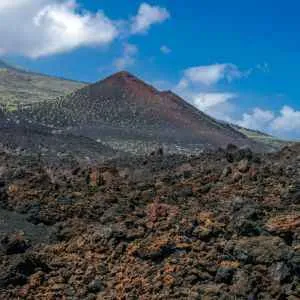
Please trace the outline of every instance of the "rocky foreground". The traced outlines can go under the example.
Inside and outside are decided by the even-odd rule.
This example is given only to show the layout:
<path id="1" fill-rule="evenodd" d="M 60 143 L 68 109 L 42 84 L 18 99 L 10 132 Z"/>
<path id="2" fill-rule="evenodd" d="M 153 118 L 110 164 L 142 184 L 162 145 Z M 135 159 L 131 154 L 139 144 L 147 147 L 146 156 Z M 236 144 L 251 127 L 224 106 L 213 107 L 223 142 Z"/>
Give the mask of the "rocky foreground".
<path id="1" fill-rule="evenodd" d="M 213 299 L 300 299 L 300 145 L 284 148 L 280 153 L 257 155 L 246 149 L 239 150 L 232 146 L 225 151 L 202 154 L 198 157 L 166 156 L 159 152 L 142 159 L 112 161 L 101 166 L 87 167 L 75 164 L 55 166 L 47 165 L 38 160 L 29 161 L 4 153 L 0 153 L 0 299 Z"/>

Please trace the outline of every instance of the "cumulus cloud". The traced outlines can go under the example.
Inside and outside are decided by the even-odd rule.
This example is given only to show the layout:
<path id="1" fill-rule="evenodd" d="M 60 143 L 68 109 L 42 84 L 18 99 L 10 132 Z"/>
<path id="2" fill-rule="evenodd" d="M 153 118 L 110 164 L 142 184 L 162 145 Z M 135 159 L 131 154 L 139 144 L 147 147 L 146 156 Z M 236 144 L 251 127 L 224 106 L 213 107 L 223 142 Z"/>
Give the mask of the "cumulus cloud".
<path id="1" fill-rule="evenodd" d="M 288 139 L 300 139 L 300 111 L 286 105 L 281 108 L 280 111 L 274 111 L 263 109 L 259 107 L 255 107 L 250 111 L 241 114 L 242 106 L 238 103 L 243 100 L 243 96 L 235 93 L 218 90 L 216 84 L 223 80 L 229 82 L 236 79 L 250 76 L 255 70 L 266 74 L 270 71 L 268 63 L 257 64 L 254 68 L 242 71 L 234 64 L 226 63 L 228 64 L 218 64 L 203 66 L 192 67 L 185 70 L 183 76 L 177 85 L 173 90 L 176 92 L 200 110 L 219 120 L 223 120 L 230 123 L 234 123 L 246 128 L 263 131 L 276 136 Z"/>
<path id="2" fill-rule="evenodd" d="M 238 110 L 237 104 L 231 101 L 235 99 L 239 100 L 240 96 L 233 93 L 212 92 L 210 93 L 206 93 L 190 94 L 189 96 L 190 102 L 200 110 L 219 120 L 223 120 L 250 129 L 263 131 L 272 135 L 287 139 L 300 139 L 300 111 L 286 105 L 281 108 L 279 112 L 264 109 L 257 107 L 253 108 L 250 112 L 243 113 L 241 119 L 233 117 L 235 116 Z"/>
<path id="3" fill-rule="evenodd" d="M 170 14 L 166 8 L 156 6 L 152 6 L 146 3 L 142 3 L 139 8 L 136 16 L 129 20 L 124 20 L 114 21 L 107 16 L 100 10 L 95 13 L 82 9 L 77 0 L 0 0 L 0 55 L 7 54 L 15 54 L 35 58 L 66 52 L 84 46 L 107 46 L 117 38 L 124 36 L 128 37 L 137 34 L 146 33 L 153 24 L 161 23 L 170 18 Z M 168 52 L 169 48 L 163 48 L 163 51 Z"/>
<path id="4" fill-rule="evenodd" d="M 265 131 L 272 134 L 283 137 L 300 138 L 299 134 L 300 130 L 300 112 L 289 106 L 285 105 L 281 109 L 278 114 L 269 110 L 265 110 L 260 108 L 255 108 L 249 113 L 244 113 L 241 120 L 234 121 L 239 125 L 248 128 L 252 129 Z"/>
<path id="5" fill-rule="evenodd" d="M 240 96 L 236 93 L 227 92 L 219 91 L 215 91 L 206 89 L 201 86 L 185 86 L 185 87 L 177 85 L 173 90 L 193 105 L 198 109 L 203 112 L 204 112 L 217 119 L 222 120 L 230 121 L 230 114 L 235 110 L 235 106 L 230 102 Z"/>
<path id="6" fill-rule="evenodd" d="M 170 54 L 172 51 L 170 48 L 165 45 L 163 45 L 162 47 L 161 45 L 160 51 L 164 54 Z"/>
<path id="7" fill-rule="evenodd" d="M 271 121 L 275 118 L 274 113 L 268 110 L 264 110 L 260 108 L 254 108 L 252 112 L 250 113 L 244 113 L 241 120 L 236 121 L 237 124 L 243 127 L 253 129 L 259 130 L 266 129 L 269 127 Z"/>
<path id="8" fill-rule="evenodd" d="M 195 93 L 190 96 L 190 101 L 195 107 L 218 120 L 223 120 L 229 122 L 231 121 L 230 115 L 232 114 L 236 107 L 230 101 L 238 97 L 238 95 L 233 93 L 219 92 L 208 92 L 206 93 Z"/>
<path id="9" fill-rule="evenodd" d="M 185 70 L 183 76 L 175 88 L 174 90 L 200 110 L 218 119 L 229 120 L 229 113 L 231 113 L 234 107 L 229 101 L 239 96 L 234 93 L 221 91 L 217 91 L 214 87 L 215 84 L 222 80 L 226 80 L 229 82 L 245 75 L 236 65 L 229 63 L 225 63 L 223 64 L 216 64 L 204 66 L 198 66 L 189 68 Z"/>
<path id="10" fill-rule="evenodd" d="M 138 13 L 132 20 L 131 31 L 134 34 L 146 33 L 150 28 L 153 24 L 157 24 L 162 23 L 165 21 L 170 18 L 170 14 L 168 10 L 165 8 L 157 6 L 152 6 L 146 3 L 142 3 L 139 8 Z"/>
<path id="11" fill-rule="evenodd" d="M 236 65 L 228 63 L 222 64 L 216 64 L 204 66 L 198 66 L 189 68 L 184 71 L 184 75 L 180 82 L 178 86 L 180 88 L 187 88 L 191 84 L 202 84 L 208 86 L 214 85 L 215 84 L 222 80 L 226 80 L 230 82 L 235 79 L 240 78 L 244 75 L 243 74 Z"/>
<path id="12" fill-rule="evenodd" d="M 69 51 L 78 47 L 83 46 L 97 45 L 102 46 L 110 44 L 118 35 L 118 29 L 114 22 L 110 20 L 101 10 L 94 14 L 86 11 L 82 11 L 75 0 L 37 0 L 33 1 L 29 0 L 1 0 L 0 5 L 0 17 L 1 21 L 0 26 L 0 46 L 2 53 L 10 53 L 18 54 L 34 58 Z"/>
<path id="13" fill-rule="evenodd" d="M 212 92 L 199 94 L 194 98 L 193 104 L 200 110 L 213 117 L 218 120 L 222 120 L 224 121 L 231 122 L 231 115 L 235 112 L 236 108 L 232 101 L 239 97 L 238 94 L 223 92 Z"/>
<path id="14" fill-rule="evenodd" d="M 195 106 L 199 109 L 203 111 L 205 111 L 210 110 L 210 109 L 226 102 L 231 99 L 235 98 L 236 96 L 235 94 L 231 93 L 219 93 L 215 92 L 217 93 L 201 93 L 195 94 L 192 96 L 192 100 Z"/>
<path id="15" fill-rule="evenodd" d="M 296 110 L 291 107 L 287 106 L 283 106 L 280 112 L 280 115 L 278 116 L 272 121 L 271 126 L 274 131 L 287 132 L 296 132 L 300 133 L 300 110 Z"/>
<path id="16" fill-rule="evenodd" d="M 129 43 L 125 43 L 123 49 L 123 51 L 122 56 L 116 59 L 113 63 L 117 70 L 122 70 L 134 64 L 135 62 L 135 58 L 138 53 L 138 49 L 137 46 Z"/>

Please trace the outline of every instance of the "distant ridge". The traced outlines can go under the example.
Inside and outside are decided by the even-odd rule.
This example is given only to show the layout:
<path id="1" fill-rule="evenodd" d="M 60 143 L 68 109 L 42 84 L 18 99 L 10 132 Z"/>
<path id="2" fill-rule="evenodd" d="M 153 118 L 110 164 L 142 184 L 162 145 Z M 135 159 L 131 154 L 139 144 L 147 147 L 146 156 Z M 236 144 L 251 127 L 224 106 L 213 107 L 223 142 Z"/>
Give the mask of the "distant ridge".
<path id="1" fill-rule="evenodd" d="M 44 101 L 51 101 L 58 97 L 63 96 L 85 86 L 87 84 L 81 82 L 59 78 L 47 75 L 31 72 L 11 65 L 0 59 L 0 106 L 5 106 L 8 111 L 15 111 L 18 105 L 24 105 Z"/>
<path id="2" fill-rule="evenodd" d="M 7 69 L 13 69 L 15 68 L 11 66 L 4 61 L 2 60 L 0 60 L 0 69 L 6 68 Z"/>
<path id="3" fill-rule="evenodd" d="M 60 80 L 71 82 L 79 83 L 85 85 L 89 84 L 89 82 L 79 81 L 74 79 L 66 78 L 62 76 L 57 76 L 43 73 L 29 70 L 27 69 L 21 68 L 23 67 L 14 66 L 2 60 L 0 60 L 0 69 L 7 69 L 12 70 L 34 76 L 34 75 L 39 76 Z"/>

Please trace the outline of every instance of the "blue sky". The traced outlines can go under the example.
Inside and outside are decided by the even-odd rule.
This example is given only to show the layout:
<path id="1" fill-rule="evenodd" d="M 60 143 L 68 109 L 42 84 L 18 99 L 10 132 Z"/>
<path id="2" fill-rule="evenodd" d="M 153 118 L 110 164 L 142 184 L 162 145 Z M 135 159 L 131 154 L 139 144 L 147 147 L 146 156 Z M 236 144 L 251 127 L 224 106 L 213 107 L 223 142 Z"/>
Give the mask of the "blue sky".
<path id="1" fill-rule="evenodd" d="M 15 0 L 13 4 L 6 0 L 1 0 L 0 11 L 1 22 L 0 27 L 0 53 L 10 62 L 32 70 L 84 81 L 93 82 L 121 69 L 126 69 L 141 77 L 161 89 L 172 89 L 199 108 L 214 117 L 265 131 L 278 136 L 287 138 L 300 139 L 300 91 L 298 84 L 300 65 L 300 22 L 299 15 L 300 3 L 291 0 L 283 1 L 256 0 L 248 1 L 226 0 L 195 1 L 169 0 L 146 1 L 126 0 L 113 1 L 109 0 Z M 16 18 L 24 20 L 24 23 L 15 29 Z"/>

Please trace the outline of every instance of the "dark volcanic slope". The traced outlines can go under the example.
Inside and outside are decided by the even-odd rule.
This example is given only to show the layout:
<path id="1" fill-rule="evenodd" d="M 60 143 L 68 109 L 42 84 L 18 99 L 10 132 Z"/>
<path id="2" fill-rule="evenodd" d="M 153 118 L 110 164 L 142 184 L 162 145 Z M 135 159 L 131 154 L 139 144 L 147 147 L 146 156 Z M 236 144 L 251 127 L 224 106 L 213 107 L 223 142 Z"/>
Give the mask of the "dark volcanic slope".
<path id="1" fill-rule="evenodd" d="M 102 161 L 116 156 L 118 153 L 108 146 L 104 145 L 86 137 L 76 136 L 69 134 L 54 134 L 45 128 L 33 126 L 29 124 L 16 125 L 9 123 L 0 127 L 0 151 L 5 151 L 11 153 L 22 154 L 23 156 L 36 157 L 48 161 L 57 162 L 68 159 L 79 161 Z"/>
<path id="2" fill-rule="evenodd" d="M 109 132 L 121 137 L 127 136 L 133 138 L 137 136 L 161 141 L 202 144 L 206 146 L 224 146 L 229 143 L 234 143 L 241 146 L 252 144 L 246 137 L 229 126 L 219 123 L 196 109 L 171 92 L 161 92 L 143 82 L 127 72 L 120 72 L 104 80 L 83 88 L 72 94 L 53 103 L 40 104 L 33 107 L 31 111 L 26 110 L 27 117 L 36 122 L 60 128 L 72 127 L 77 132 L 97 139 Z"/>

